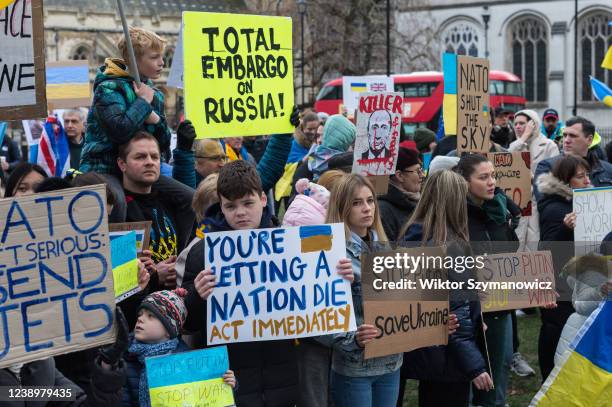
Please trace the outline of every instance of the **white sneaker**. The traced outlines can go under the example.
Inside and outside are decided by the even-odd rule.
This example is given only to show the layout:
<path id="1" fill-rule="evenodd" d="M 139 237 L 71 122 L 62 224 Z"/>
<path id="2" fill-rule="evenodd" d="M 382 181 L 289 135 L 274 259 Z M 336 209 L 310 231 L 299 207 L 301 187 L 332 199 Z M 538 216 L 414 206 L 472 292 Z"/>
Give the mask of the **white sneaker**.
<path id="1" fill-rule="evenodd" d="M 519 352 L 515 352 L 513 356 L 510 370 L 518 376 L 523 377 L 529 376 L 531 375 L 535 375 L 535 371 L 533 370 Z"/>

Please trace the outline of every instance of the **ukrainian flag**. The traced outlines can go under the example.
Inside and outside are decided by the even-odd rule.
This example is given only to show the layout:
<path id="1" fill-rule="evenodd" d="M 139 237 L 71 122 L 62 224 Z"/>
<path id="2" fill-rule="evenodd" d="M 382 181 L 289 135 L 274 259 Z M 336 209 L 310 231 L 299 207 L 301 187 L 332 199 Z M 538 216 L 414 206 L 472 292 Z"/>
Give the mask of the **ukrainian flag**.
<path id="1" fill-rule="evenodd" d="M 457 55 L 450 53 L 443 53 L 444 94 L 443 99 L 443 115 L 445 134 L 448 135 L 456 135 L 457 131 Z"/>
<path id="2" fill-rule="evenodd" d="M 50 105 L 54 108 L 75 108 L 85 106 L 89 106 L 91 102 L 91 95 L 89 81 L 89 70 L 87 61 L 63 61 L 61 62 L 48 62 L 46 68 L 46 89 L 47 99 Z"/>
<path id="3" fill-rule="evenodd" d="M 322 250 L 327 251 L 331 250 L 332 246 L 332 232 L 331 225 L 317 225 L 315 226 L 304 226 L 300 227 L 299 232 L 301 244 L 301 253 L 317 252 Z"/>
<path id="4" fill-rule="evenodd" d="M 608 50 L 604 59 L 602 62 L 601 67 L 605 68 L 606 69 L 612 70 L 612 44 L 608 49 Z M 611 26 L 612 26 L 612 21 L 611 21 L 607 24 Z"/>
<path id="5" fill-rule="evenodd" d="M 304 157 L 308 152 L 308 150 L 300 144 L 294 139 L 293 139 L 291 148 L 285 167 L 283 175 L 276 184 L 274 193 L 276 201 L 280 201 L 284 197 L 290 196 L 295 172 Z"/>
<path id="6" fill-rule="evenodd" d="M 609 107 L 612 107 L 612 91 L 607 85 L 591 76 L 590 79 L 593 94 L 597 100 L 602 102 Z"/>
<path id="7" fill-rule="evenodd" d="M 584 407 L 610 406 L 612 398 L 612 323 L 612 301 L 603 301 L 583 325 L 570 347 L 561 366 L 557 365 L 531 403 L 529 407 L 554 407 L 561 406 Z"/>
<path id="8" fill-rule="evenodd" d="M 367 92 L 368 88 L 367 89 L 367 84 L 363 82 L 356 82 L 350 84 L 351 90 L 358 93 Z"/>

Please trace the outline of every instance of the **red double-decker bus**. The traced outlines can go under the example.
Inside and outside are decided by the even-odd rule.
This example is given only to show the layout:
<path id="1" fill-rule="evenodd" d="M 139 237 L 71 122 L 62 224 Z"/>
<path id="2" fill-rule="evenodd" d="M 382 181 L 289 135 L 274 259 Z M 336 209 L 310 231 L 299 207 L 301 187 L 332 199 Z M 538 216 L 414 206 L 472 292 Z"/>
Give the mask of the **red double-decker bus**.
<path id="1" fill-rule="evenodd" d="M 434 71 L 393 75 L 395 91 L 403 93 L 404 97 L 404 102 L 402 119 L 405 130 L 409 133 L 413 132 L 417 127 L 427 127 L 437 132 L 443 101 L 443 73 Z M 502 106 L 510 111 L 515 112 L 524 108 L 526 101 L 523 92 L 521 79 L 512 73 L 501 71 L 490 71 L 490 104 L 493 109 Z M 342 91 L 342 78 L 337 78 L 325 84 L 317 96 L 314 107 L 318 111 L 334 114 L 339 113 L 343 98 Z"/>

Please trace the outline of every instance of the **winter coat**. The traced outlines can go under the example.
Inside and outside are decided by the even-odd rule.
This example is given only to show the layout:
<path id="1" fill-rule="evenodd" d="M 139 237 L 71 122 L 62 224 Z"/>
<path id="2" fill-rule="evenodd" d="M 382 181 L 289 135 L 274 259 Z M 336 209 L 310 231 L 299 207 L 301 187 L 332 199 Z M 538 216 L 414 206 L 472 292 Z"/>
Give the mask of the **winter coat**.
<path id="1" fill-rule="evenodd" d="M 301 130 L 298 127 L 295 131 L 294 138 L 291 145 L 291 149 L 285 165 L 283 174 L 276 184 L 275 187 L 275 199 L 278 201 L 285 197 L 289 197 L 291 193 L 293 177 L 298 167 L 302 162 L 304 158 L 308 154 L 310 144 Z"/>
<path id="2" fill-rule="evenodd" d="M 193 151 L 189 150 L 187 151 L 176 147 L 173 151 L 173 155 L 172 178 L 182 183 L 187 186 L 195 189 L 197 186 L 196 182 L 195 161 L 195 157 Z"/>
<path id="3" fill-rule="evenodd" d="M 449 295 L 449 312 L 457 315 L 459 327 L 455 333 L 449 336 L 448 346 L 433 346 L 412 351 L 404 354 L 405 369 L 407 370 L 408 378 L 423 380 L 451 382 L 468 382 L 486 371 L 486 363 L 478 344 L 478 338 L 482 330 L 481 306 L 476 293 L 466 290 L 450 290 Z M 414 224 L 409 227 L 403 239 L 407 242 L 415 242 L 420 245 L 422 238 L 422 225 Z M 463 256 L 470 255 L 470 249 L 457 243 L 450 243 L 447 248 L 447 256 Z M 449 270 L 448 277 L 450 281 L 458 281 L 466 283 L 472 275 L 471 271 L 465 271 L 461 273 Z"/>
<path id="4" fill-rule="evenodd" d="M 368 359 L 364 359 L 364 349 L 359 346 L 356 341 L 356 331 L 333 334 L 332 370 L 341 375 L 351 377 L 367 377 L 383 375 L 395 372 L 402 366 L 402 353 Z M 357 235 L 351 232 L 351 240 L 347 242 L 346 247 L 347 258 L 351 260 L 354 278 L 351 288 L 355 318 L 357 327 L 364 324 L 364 314 L 361 279 L 362 281 L 361 254 L 370 250 L 367 244 Z M 371 232 L 371 244 L 383 251 L 384 245 L 376 243 L 378 239 L 375 233 Z M 370 269 L 362 272 L 372 272 Z"/>
<path id="5" fill-rule="evenodd" d="M 298 194 L 295 198 L 286 211 L 283 218 L 283 226 L 317 225 L 325 223 L 326 209 L 318 202 L 312 198 L 302 194 Z"/>
<path id="6" fill-rule="evenodd" d="M 552 254 L 553 263 L 556 274 L 556 281 L 555 290 L 564 298 L 569 298 L 572 289 L 568 286 L 567 281 L 558 275 L 561 270 L 574 254 L 574 232 L 563 223 L 564 217 L 572 211 L 573 192 L 571 187 L 553 176 L 551 172 L 538 177 L 537 184 L 542 195 L 538 203 L 538 207 L 540 214 L 540 237 L 539 250 L 550 250 Z"/>
<path id="7" fill-rule="evenodd" d="M 118 146 L 127 143 L 137 131 L 143 130 L 153 135 L 159 143 L 162 154 L 168 154 L 171 136 L 164 113 L 164 96 L 160 90 L 155 89 L 153 101 L 149 103 L 136 95 L 133 85 L 135 80 L 127 74 L 124 61 L 120 59 L 107 58 L 104 66 L 100 67 L 94 81 L 93 90 L 94 94 L 91 108 L 88 115 L 85 142 L 81 157 L 80 171 L 85 172 L 93 171 L 99 173 L 119 173 L 116 162 Z M 161 118 L 157 124 L 146 124 L 145 121 L 153 111 Z M 153 83 L 143 78 L 143 82 L 147 85 L 153 87 Z"/>
<path id="8" fill-rule="evenodd" d="M 565 216 L 572 212 L 573 191 L 569 185 L 564 183 L 552 175 L 552 173 L 548 173 L 538 177 L 537 184 L 539 190 L 542 195 L 538 203 L 538 209 L 540 213 L 540 241 L 574 241 L 574 234 L 572 229 L 566 227 L 563 222 Z"/>
<path id="9" fill-rule="evenodd" d="M 126 366 L 126 374 L 127 380 L 121 392 L 121 406 L 126 407 L 140 407 L 139 400 L 139 386 L 141 373 L 145 366 L 139 361 L 137 356 L 128 352 L 124 358 Z M 179 340 L 178 346 L 170 354 L 180 353 L 190 351 L 191 349 L 183 340 Z"/>
<path id="10" fill-rule="evenodd" d="M 8 162 L 9 167 L 7 172 L 10 173 L 21 161 L 21 154 L 18 143 L 14 140 L 10 139 L 9 137 L 5 136 L 2 142 L 0 149 L 0 156 L 5 157 L 7 164 Z"/>
<path id="11" fill-rule="evenodd" d="M 558 366 L 563 359 L 565 352 L 569 350 L 569 346 L 584 323 L 590 315 L 598 306 L 601 301 L 605 299 L 600 289 L 601 285 L 608 281 L 608 273 L 612 266 L 612 261 L 608 260 L 604 256 L 589 255 L 580 258 L 572 265 L 576 269 L 569 272 L 568 283 L 573 290 L 572 301 L 575 311 L 568 319 L 564 327 L 555 352 L 555 365 Z M 576 278 L 572 277 L 576 274 Z"/>
<path id="12" fill-rule="evenodd" d="M 87 397 L 83 390 L 62 375 L 55 367 L 54 359 L 50 357 L 45 359 L 27 363 L 22 366 L 18 377 L 7 368 L 0 370 L 0 386 L 8 386 L 14 388 L 21 386 L 42 386 L 47 387 L 54 386 L 65 389 L 70 389 L 77 400 L 60 402 L 28 401 L 16 401 L 12 402 L 4 401 L 0 404 L 4 407 L 55 407 L 98 406 L 102 407 L 111 406 L 116 406 L 120 404 L 120 394 L 125 378 L 125 366 L 121 363 L 118 369 L 110 371 L 102 368 L 98 362 L 93 363 L 91 396 Z"/>
<path id="13" fill-rule="evenodd" d="M 390 182 L 387 194 L 379 197 L 378 200 L 382 223 L 385 233 L 390 241 L 400 240 L 399 233 L 416 207 L 420 196 L 418 193 L 408 193 L 401 190 L 392 182 Z"/>
<path id="14" fill-rule="evenodd" d="M 591 160 L 587 159 L 591 164 L 590 178 L 591 184 L 595 187 L 601 187 L 612 186 L 612 164 L 605 161 L 597 159 L 593 157 Z M 534 198 L 538 201 L 541 197 L 542 194 L 537 187 L 537 179 L 544 174 L 551 172 L 557 160 L 562 159 L 563 155 L 558 155 L 558 156 L 541 161 L 537 166 L 533 180 L 533 184 Z"/>
<path id="15" fill-rule="evenodd" d="M 277 340 L 234 343 L 227 344 L 230 363 L 230 369 L 234 371 L 240 386 L 235 393 L 235 399 L 238 407 L 245 406 L 251 407 L 270 406 L 291 406 L 297 402 L 298 394 L 298 377 L 297 362 L 293 340 Z M 198 331 L 207 332 L 206 322 L 206 312 L 207 302 L 201 299 L 194 286 L 194 280 L 198 273 L 205 268 L 204 255 L 204 239 L 195 244 L 189 253 L 186 261 L 182 287 L 186 288 L 188 292 L 185 302 L 188 312 L 185 328 L 194 332 Z M 232 230 L 225 219 L 218 203 L 211 206 L 207 211 L 205 216 L 209 223 L 211 232 Z M 260 228 L 269 228 L 278 226 L 278 221 L 272 217 L 268 207 L 264 207 Z M 200 347 L 206 346 L 204 341 Z"/>
<path id="16" fill-rule="evenodd" d="M 541 123 L 539 116 L 532 110 L 523 110 L 521 112 L 529 116 L 536 124 L 533 134 L 529 137 L 525 143 L 518 139 L 511 143 L 508 150 L 511 152 L 529 152 L 531 161 L 530 168 L 533 176 L 538 164 L 544 160 L 559 155 L 559 150 L 557 144 L 542 133 L 540 133 Z M 536 250 L 540 235 L 539 224 L 539 214 L 537 208 L 537 202 L 533 201 L 532 214 L 531 216 L 521 218 L 516 233 L 521 243 L 521 250 L 527 247 L 531 250 Z"/>

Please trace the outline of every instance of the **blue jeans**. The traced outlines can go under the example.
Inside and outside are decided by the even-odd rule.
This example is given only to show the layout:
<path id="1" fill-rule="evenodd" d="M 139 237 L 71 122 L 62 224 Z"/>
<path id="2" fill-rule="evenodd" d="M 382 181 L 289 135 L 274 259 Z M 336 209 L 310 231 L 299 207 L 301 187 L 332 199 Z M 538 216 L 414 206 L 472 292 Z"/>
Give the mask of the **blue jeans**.
<path id="1" fill-rule="evenodd" d="M 394 372 L 382 375 L 363 377 L 350 377 L 344 376 L 332 371 L 332 391 L 335 407 L 392 407 L 396 405 L 399 389 L 400 368 Z"/>

